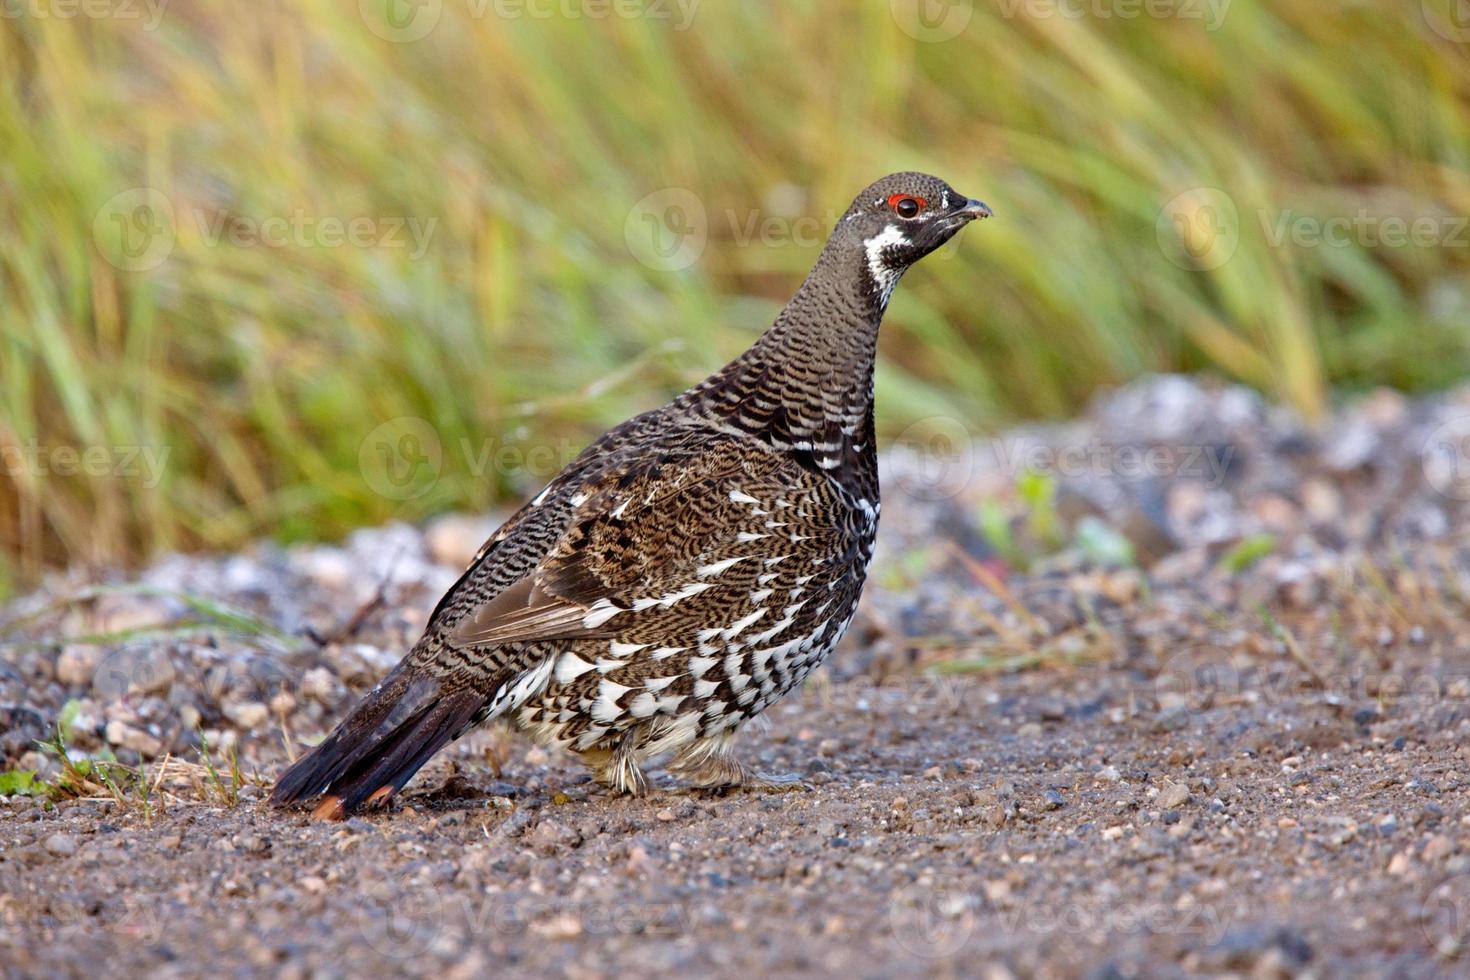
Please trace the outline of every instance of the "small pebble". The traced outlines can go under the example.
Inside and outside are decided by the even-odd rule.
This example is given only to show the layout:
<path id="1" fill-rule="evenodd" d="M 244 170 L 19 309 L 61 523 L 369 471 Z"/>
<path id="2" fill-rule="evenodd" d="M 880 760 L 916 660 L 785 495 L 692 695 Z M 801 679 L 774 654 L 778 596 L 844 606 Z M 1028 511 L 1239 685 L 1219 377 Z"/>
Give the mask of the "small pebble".
<path id="1" fill-rule="evenodd" d="M 57 833 L 46 838 L 43 845 L 46 851 L 55 857 L 69 857 L 75 854 L 77 850 L 77 844 L 75 838 L 70 835 Z"/>
<path id="2" fill-rule="evenodd" d="M 1190 796 L 1187 784 L 1175 782 L 1169 785 L 1161 791 L 1155 802 L 1161 809 L 1175 809 L 1187 802 Z"/>

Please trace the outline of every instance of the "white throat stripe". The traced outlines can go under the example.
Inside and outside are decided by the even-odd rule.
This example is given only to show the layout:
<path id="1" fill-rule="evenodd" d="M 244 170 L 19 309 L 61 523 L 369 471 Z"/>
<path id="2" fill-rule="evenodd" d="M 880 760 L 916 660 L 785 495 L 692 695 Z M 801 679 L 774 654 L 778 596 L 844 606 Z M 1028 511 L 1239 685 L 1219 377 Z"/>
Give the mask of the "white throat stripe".
<path id="1" fill-rule="evenodd" d="M 881 233 L 865 241 L 865 247 L 868 270 L 879 290 L 882 303 L 886 304 L 902 273 L 901 270 L 888 266 L 883 260 L 883 252 L 893 246 L 909 244 L 909 240 L 896 225 L 888 224 Z"/>

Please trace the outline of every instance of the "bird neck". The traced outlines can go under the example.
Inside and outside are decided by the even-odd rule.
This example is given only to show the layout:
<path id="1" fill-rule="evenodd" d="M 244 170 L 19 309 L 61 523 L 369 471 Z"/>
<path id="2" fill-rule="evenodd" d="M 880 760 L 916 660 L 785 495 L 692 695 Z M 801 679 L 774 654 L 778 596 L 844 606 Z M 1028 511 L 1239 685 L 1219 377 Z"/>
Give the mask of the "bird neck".
<path id="1" fill-rule="evenodd" d="M 834 239 L 830 241 L 805 281 L 771 327 L 748 350 L 710 378 L 683 394 L 676 405 L 756 436 L 779 449 L 796 452 L 803 461 L 828 472 L 860 496 L 876 502 L 876 456 L 873 445 L 873 376 L 878 332 L 892 284 L 874 282 L 861 248 Z"/>

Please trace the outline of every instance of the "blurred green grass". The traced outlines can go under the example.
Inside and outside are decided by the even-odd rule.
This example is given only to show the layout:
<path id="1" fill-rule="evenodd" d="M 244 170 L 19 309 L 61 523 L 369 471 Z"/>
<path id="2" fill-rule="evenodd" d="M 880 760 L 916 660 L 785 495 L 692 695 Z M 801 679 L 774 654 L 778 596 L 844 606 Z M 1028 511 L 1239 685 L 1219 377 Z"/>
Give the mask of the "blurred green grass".
<path id="1" fill-rule="evenodd" d="M 1056 5 L 1030 0 L 925 7 L 969 19 L 956 34 L 915 18 L 915 0 L 869 3 L 695 4 L 628 19 L 588 0 L 526 5 L 485 0 L 229 3 L 205 0 L 152 13 L 142 1 L 63 19 L 46 0 L 29 0 L 0 23 L 0 453 L 0 584 L 50 563 L 126 561 L 168 548 L 228 548 L 257 535 L 327 538 L 366 522 L 492 505 L 532 489 L 599 429 L 659 402 L 745 347 L 803 276 L 830 221 L 866 182 L 894 169 L 928 169 L 994 206 L 997 216 L 918 269 L 893 301 L 882 344 L 880 424 L 888 438 L 922 416 L 948 415 L 977 433 L 1017 418 L 1066 416 L 1098 389 L 1150 370 L 1214 371 L 1319 416 L 1335 390 L 1383 383 L 1420 390 L 1458 381 L 1468 360 L 1470 237 L 1454 220 L 1470 213 L 1470 49 L 1434 18 L 1446 4 L 1369 0 L 1326 8 L 1317 0 L 1178 2 L 1175 16 L 1122 16 L 1128 0 Z M 688 189 L 704 209 L 709 242 L 693 265 L 671 271 L 634 261 L 639 201 L 669 187 Z M 424 418 L 440 441 L 442 472 L 407 499 L 384 488 L 359 456 L 376 425 L 401 416 Z M 1433 220 L 1439 240 L 1394 246 L 1355 232 L 1343 243 L 1277 241 L 1280 227 L 1364 213 L 1378 230 L 1385 220 Z M 130 243 L 140 187 L 168 202 L 166 258 L 138 270 L 117 249 Z M 269 217 L 311 225 L 280 248 L 254 242 L 247 232 Z M 372 242 L 334 245 L 319 221 L 367 219 Z M 104 450 L 84 474 L 57 473 L 63 448 Z M 438 17 L 422 39 L 387 41 L 417 11 Z M 394 219 L 416 219 L 426 241 L 382 241 Z M 130 446 L 164 460 L 149 473 L 122 465 Z M 516 455 L 538 446 L 556 460 L 522 467 Z"/>

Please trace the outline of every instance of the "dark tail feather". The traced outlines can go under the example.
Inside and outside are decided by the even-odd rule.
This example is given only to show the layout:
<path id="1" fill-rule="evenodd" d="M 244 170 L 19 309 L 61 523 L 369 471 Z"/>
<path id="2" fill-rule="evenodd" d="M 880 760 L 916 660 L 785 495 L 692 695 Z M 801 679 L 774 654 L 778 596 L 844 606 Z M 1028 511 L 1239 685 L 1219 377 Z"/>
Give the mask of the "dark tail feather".
<path id="1" fill-rule="evenodd" d="M 341 819 L 366 803 L 379 804 L 398 791 L 434 753 L 465 730 L 484 705 L 486 698 L 470 689 L 444 694 L 433 678 L 410 678 L 408 672 L 396 670 L 366 696 L 322 743 L 280 775 L 270 801 L 280 807 L 323 797 L 312 816 L 324 819 Z"/>

